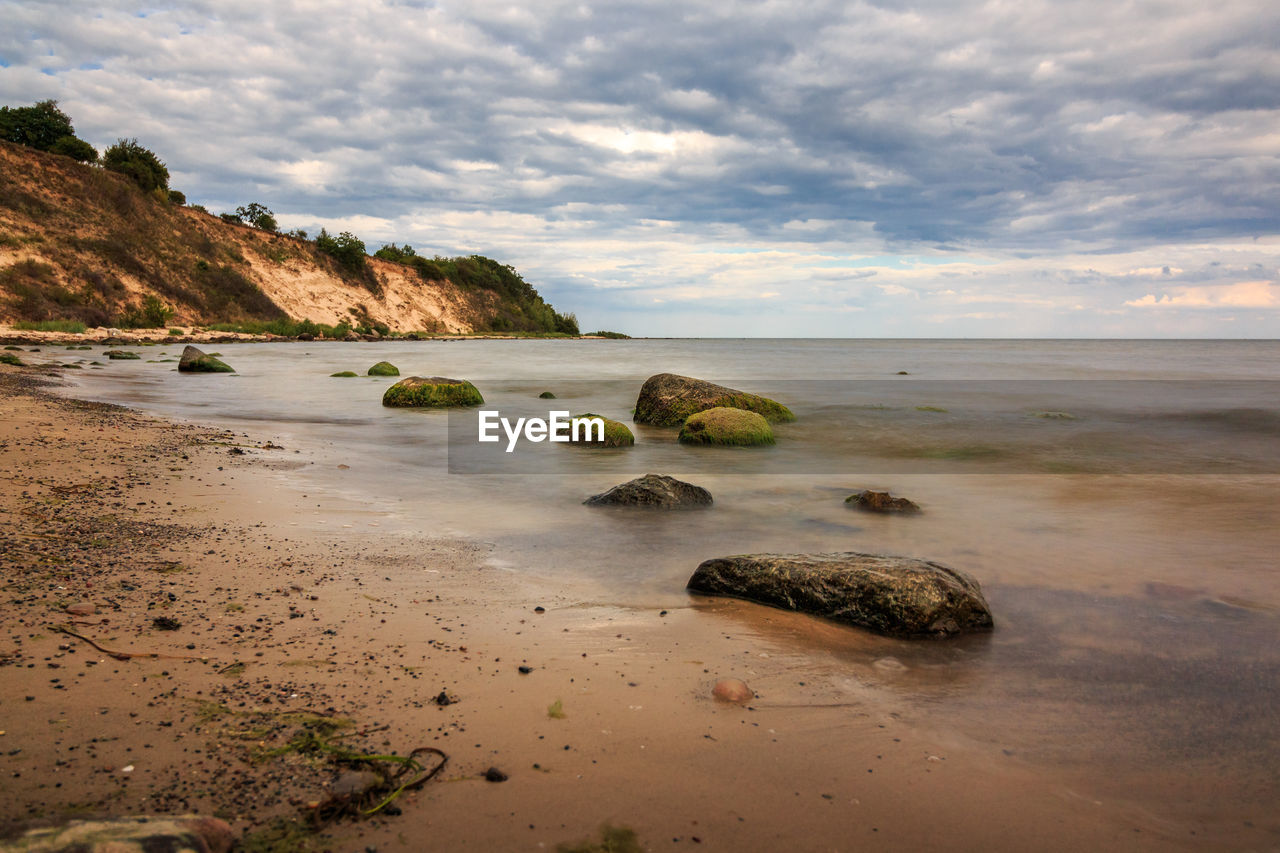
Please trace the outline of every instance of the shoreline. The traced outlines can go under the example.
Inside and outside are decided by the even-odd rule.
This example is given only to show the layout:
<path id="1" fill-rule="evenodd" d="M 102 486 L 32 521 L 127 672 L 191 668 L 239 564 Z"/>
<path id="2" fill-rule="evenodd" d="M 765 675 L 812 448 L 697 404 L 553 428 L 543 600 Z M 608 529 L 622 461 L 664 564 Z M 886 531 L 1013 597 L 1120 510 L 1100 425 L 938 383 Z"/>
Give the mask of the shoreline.
<path id="1" fill-rule="evenodd" d="M 98 327 L 80 333 L 30 330 L 20 330 L 0 324 L 0 346 L 43 346 L 185 344 L 289 342 L 320 343 L 415 341 L 520 340 L 611 340 L 603 335 L 511 334 L 488 332 L 465 334 L 441 334 L 414 332 L 386 336 L 352 333 L 344 338 L 330 338 L 322 336 L 289 336 L 216 331 L 185 326 L 181 335 L 171 335 L 168 328 L 123 330 Z"/>
<path id="2" fill-rule="evenodd" d="M 1121 802 L 1098 803 L 1079 774 L 1050 772 L 920 727 L 868 687 L 840 691 L 793 675 L 811 649 L 786 649 L 785 636 L 815 630 L 806 618 L 735 601 L 697 599 L 669 613 L 595 604 L 573 588 L 487 566 L 484 545 L 379 532 L 356 506 L 309 498 L 261 469 L 289 469 L 289 452 L 259 437 L 164 421 L 117 407 L 66 400 L 34 388 L 33 372 L 2 367 L 4 436 L 0 444 L 0 529 L 5 541 L 6 604 L 0 610 L 0 789 L 6 830 L 35 817 L 192 811 L 226 817 L 241 833 L 298 813 L 324 792 L 332 774 L 299 759 L 249 764 L 253 747 L 288 733 L 276 730 L 246 741 L 240 721 L 304 712 L 349 718 L 363 735 L 348 746 L 405 753 L 421 745 L 442 748 L 451 759 L 441 776 L 396 802 L 403 814 L 334 824 L 319 839 L 319 848 L 410 850 L 424 837 L 442 849 L 549 849 L 596 835 L 604 822 L 634 828 L 645 849 L 827 849 L 949 847 L 1000 849 L 1190 849 L 1220 842 Z M 68 606 L 88 602 L 97 610 L 72 628 L 114 651 L 174 656 L 117 661 L 47 626 L 69 621 Z M 748 707 L 715 703 L 709 688 L 719 677 L 743 677 L 759 694 Z M 490 765 L 510 776 L 499 784 L 482 779 Z M 182 623 L 170 632 L 153 627 L 159 615 Z"/>

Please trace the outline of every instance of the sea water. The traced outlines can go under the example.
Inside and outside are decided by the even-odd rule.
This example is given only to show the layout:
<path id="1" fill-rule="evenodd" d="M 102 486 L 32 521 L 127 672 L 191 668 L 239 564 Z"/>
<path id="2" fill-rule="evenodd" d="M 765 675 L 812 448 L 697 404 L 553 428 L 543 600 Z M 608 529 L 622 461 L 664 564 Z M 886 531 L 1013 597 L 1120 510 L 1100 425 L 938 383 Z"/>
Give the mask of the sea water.
<path id="1" fill-rule="evenodd" d="M 684 581 L 703 558 L 749 552 L 863 551 L 925 557 L 966 570 L 981 582 L 997 623 L 992 634 L 943 643 L 902 642 L 822 623 L 764 638 L 796 655 L 812 676 L 853 677 L 918 708 L 941 712 L 957 733 L 1035 762 L 1134 775 L 1212 779 L 1207 798 L 1223 805 L 1275 802 L 1280 786 L 1280 409 L 1280 341 L 492 340 L 218 345 L 235 375 L 181 375 L 174 370 L 180 344 L 137 349 L 145 358 L 67 374 L 75 384 L 67 393 L 230 429 L 285 445 L 288 465 L 271 473 L 310 494 L 340 496 L 390 536 L 401 530 L 487 542 L 493 564 L 616 607 L 687 607 Z M 615 451 L 544 445 L 512 455 L 475 455 L 474 414 L 388 409 L 379 404 L 392 379 L 363 376 L 370 364 L 391 360 L 404 375 L 468 378 L 484 393 L 487 408 L 514 415 L 594 412 L 632 425 L 637 445 Z M 695 376 L 775 398 L 791 408 L 798 420 L 774 426 L 778 444 L 763 448 L 693 448 L 676 443 L 675 430 L 630 424 L 636 395 L 645 378 L 661 371 Z M 638 512 L 582 506 L 586 497 L 648 471 L 676 476 L 709 488 L 716 504 L 705 512 Z M 923 506 L 917 516 L 881 516 L 851 510 L 843 499 L 864 487 L 890 490 Z M 96 351 L 53 353 L 63 362 L 94 358 Z M 319 515 L 300 524 L 334 524 Z M 360 378 L 329 378 L 352 369 Z"/>

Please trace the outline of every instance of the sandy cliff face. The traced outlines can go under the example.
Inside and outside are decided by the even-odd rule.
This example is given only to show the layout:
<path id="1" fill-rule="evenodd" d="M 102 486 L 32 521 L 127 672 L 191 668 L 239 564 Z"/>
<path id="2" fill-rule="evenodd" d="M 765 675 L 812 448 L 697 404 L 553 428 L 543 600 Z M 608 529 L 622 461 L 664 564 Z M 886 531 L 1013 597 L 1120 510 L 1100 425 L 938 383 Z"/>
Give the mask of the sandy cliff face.
<path id="1" fill-rule="evenodd" d="M 124 311 L 140 309 L 151 295 L 173 310 L 172 323 L 191 324 L 289 318 L 332 324 L 360 317 L 401 331 L 468 332 L 483 328 L 494 315 L 498 299 L 492 291 L 464 290 L 449 281 L 424 281 L 414 269 L 370 257 L 370 276 L 351 275 L 310 242 L 224 222 L 216 217 L 141 192 L 120 176 L 58 156 L 0 142 L 0 323 L 18 320 L 77 319 L 91 326 L 112 324 Z"/>

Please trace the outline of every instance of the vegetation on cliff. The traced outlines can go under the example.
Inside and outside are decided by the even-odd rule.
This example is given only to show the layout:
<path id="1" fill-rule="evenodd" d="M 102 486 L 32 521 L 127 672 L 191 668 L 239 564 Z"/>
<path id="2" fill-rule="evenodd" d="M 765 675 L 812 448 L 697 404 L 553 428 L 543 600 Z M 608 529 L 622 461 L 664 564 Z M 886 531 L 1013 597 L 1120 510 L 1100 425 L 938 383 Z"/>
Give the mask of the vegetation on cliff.
<path id="1" fill-rule="evenodd" d="M 281 234 L 273 211 L 256 201 L 216 217 L 170 186 L 166 163 L 134 139 L 122 139 L 98 156 L 91 146 L 75 137 L 71 121 L 51 100 L 31 107 L 0 107 L 0 322 L 63 323 L 152 329 L 182 323 L 291 335 L 341 337 L 351 332 L 386 335 L 396 332 L 486 332 L 579 334 L 575 317 L 557 312 L 511 267 L 480 255 L 452 258 L 418 256 L 411 247 L 389 244 L 370 257 L 362 240 L 348 231 L 333 236 L 323 229 L 313 241 L 302 230 Z M 406 288 L 418 306 L 410 318 L 403 309 Z M 395 294 L 384 293 L 388 281 L 401 289 Z"/>

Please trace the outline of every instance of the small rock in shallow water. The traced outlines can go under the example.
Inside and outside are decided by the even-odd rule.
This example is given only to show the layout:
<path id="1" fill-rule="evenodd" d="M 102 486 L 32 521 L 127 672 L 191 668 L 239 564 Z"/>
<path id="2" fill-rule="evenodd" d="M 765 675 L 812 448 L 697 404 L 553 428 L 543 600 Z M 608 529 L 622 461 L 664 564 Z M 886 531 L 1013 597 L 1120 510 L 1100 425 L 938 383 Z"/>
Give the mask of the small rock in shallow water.
<path id="1" fill-rule="evenodd" d="M 869 490 L 864 490 L 846 498 L 846 503 L 861 510 L 886 513 L 890 512 L 909 513 L 920 513 L 920 507 L 911 500 L 901 497 L 894 497 L 888 492 Z"/>
<path id="2" fill-rule="evenodd" d="M 755 698 L 755 694 L 744 681 L 734 678 L 725 678 L 717 681 L 712 690 L 713 697 L 719 701 L 736 704 L 743 704 Z"/>

